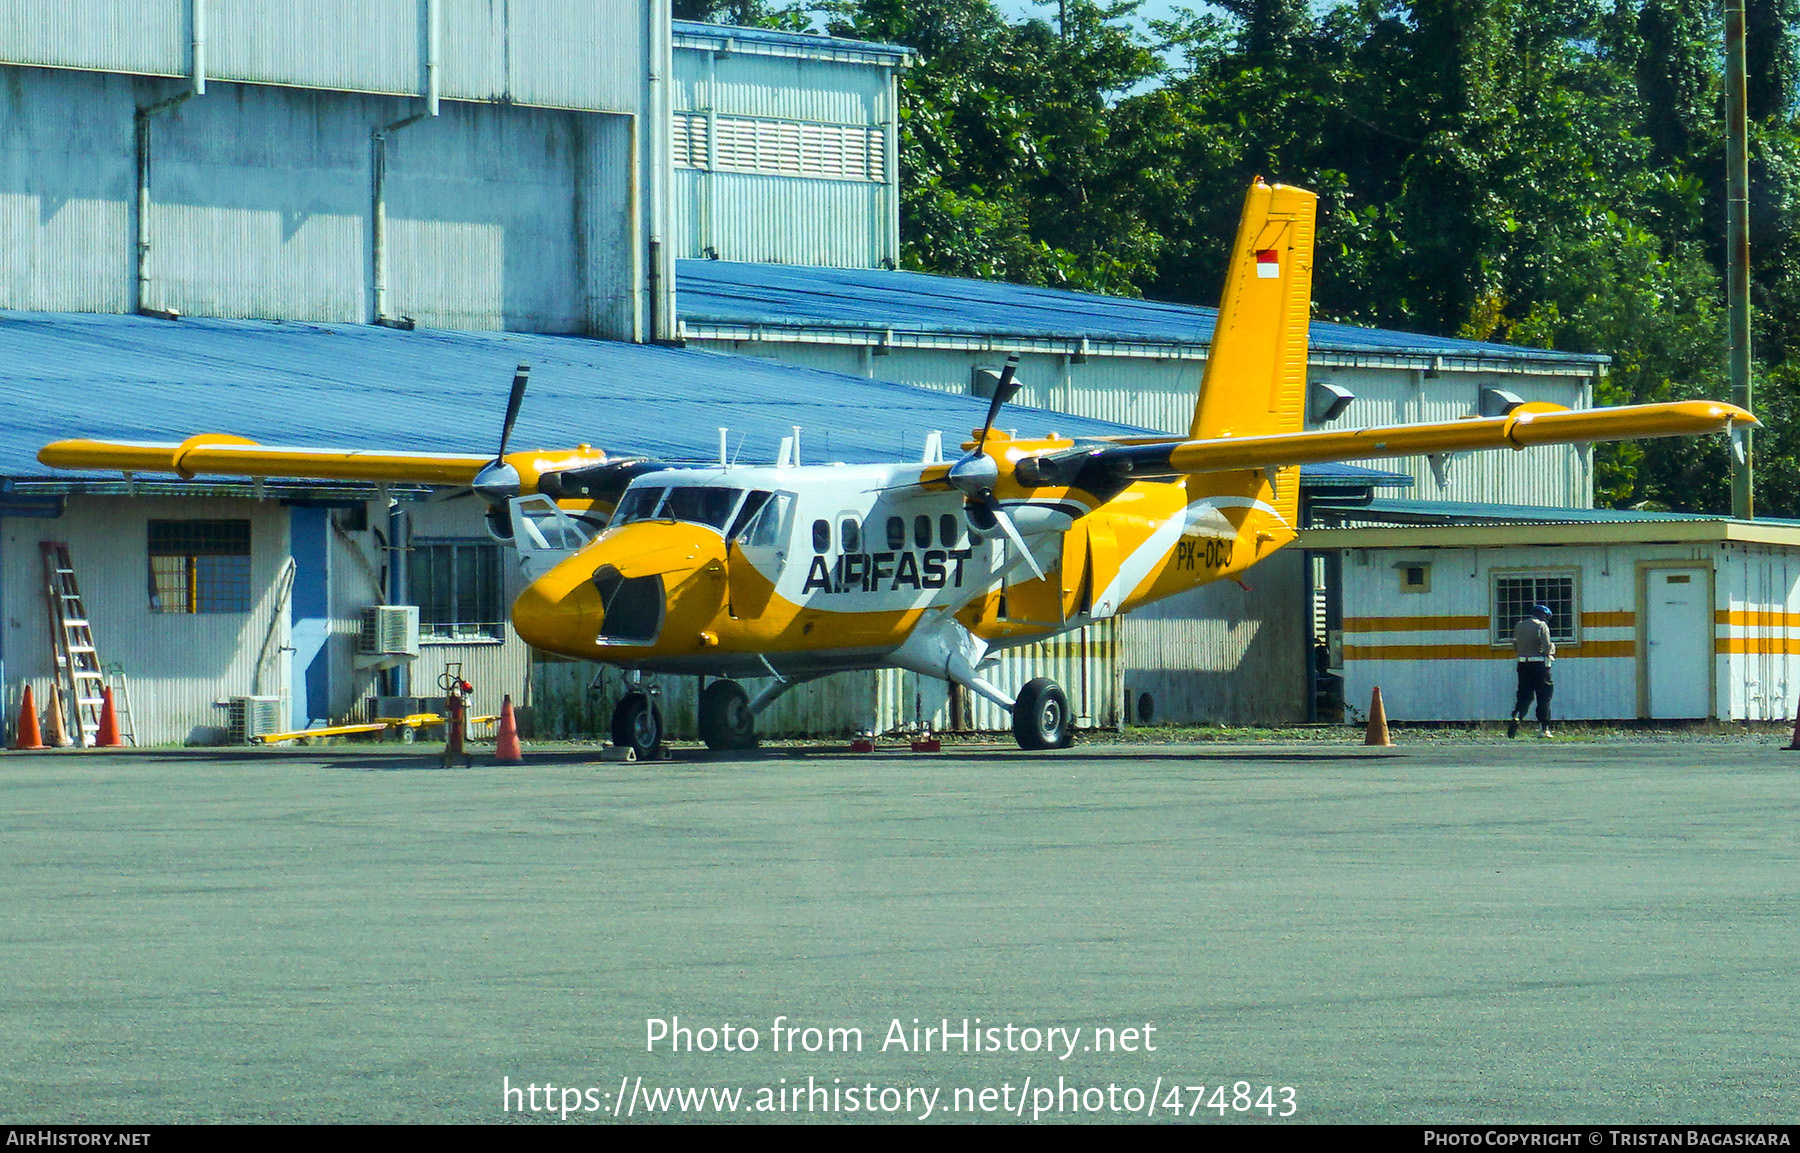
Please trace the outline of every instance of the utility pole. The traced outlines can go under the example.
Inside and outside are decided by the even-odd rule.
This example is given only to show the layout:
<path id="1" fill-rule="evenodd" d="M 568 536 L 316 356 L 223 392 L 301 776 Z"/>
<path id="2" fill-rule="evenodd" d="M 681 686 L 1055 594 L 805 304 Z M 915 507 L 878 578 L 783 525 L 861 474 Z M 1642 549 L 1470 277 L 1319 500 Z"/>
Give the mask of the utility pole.
<path id="1" fill-rule="evenodd" d="M 1752 404 L 1749 272 L 1748 187 L 1744 0 L 1725 0 L 1726 123 L 1727 135 L 1727 255 L 1729 318 L 1729 370 L 1732 402 L 1749 411 Z M 1754 518 L 1752 431 L 1742 430 L 1743 459 L 1731 456 L 1732 514 L 1739 519 Z"/>

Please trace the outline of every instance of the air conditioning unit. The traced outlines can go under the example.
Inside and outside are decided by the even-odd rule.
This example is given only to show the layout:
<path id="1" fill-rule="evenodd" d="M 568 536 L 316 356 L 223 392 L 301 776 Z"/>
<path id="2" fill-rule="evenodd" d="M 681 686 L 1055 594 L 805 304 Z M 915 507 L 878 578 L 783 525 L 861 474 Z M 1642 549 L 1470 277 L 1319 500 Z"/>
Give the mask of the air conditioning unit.
<path id="1" fill-rule="evenodd" d="M 418 656 L 420 649 L 419 607 L 378 605 L 364 607 L 358 653 L 363 656 Z"/>
<path id="2" fill-rule="evenodd" d="M 231 744 L 247 744 L 255 737 L 283 731 L 281 698 L 277 696 L 238 696 L 229 699 L 227 738 Z"/>

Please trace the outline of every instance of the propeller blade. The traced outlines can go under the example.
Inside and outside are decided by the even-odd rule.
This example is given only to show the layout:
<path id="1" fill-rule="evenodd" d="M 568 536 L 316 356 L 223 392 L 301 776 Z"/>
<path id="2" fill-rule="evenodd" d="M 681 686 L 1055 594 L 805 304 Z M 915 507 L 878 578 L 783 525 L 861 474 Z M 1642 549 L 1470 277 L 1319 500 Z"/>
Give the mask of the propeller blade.
<path id="1" fill-rule="evenodd" d="M 497 463 L 504 459 L 512 431 L 522 405 L 530 371 L 529 364 L 520 364 L 517 368 L 511 390 L 503 425 L 499 448 L 495 458 Z"/>
<path id="2" fill-rule="evenodd" d="M 1017 549 L 1038 579 L 1045 579 L 1046 575 L 1011 517 L 989 492 L 977 500 L 969 502 L 970 506 L 979 508 L 992 523 L 997 525 L 1013 547 Z M 987 526 L 976 525 L 984 531 L 989 531 Z"/>
<path id="3" fill-rule="evenodd" d="M 1020 387 L 1016 380 L 1016 376 L 1019 359 L 1018 354 L 1010 354 L 995 389 L 979 440 L 974 451 L 978 453 L 982 451 L 989 433 L 996 420 L 1000 410 L 1016 393 Z"/>

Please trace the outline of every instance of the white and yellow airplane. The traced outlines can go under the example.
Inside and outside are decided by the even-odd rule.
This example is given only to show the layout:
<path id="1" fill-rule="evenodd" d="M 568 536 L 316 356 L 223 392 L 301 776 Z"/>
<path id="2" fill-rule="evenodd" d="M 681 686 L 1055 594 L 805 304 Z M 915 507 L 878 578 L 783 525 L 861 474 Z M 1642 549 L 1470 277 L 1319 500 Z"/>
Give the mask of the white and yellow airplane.
<path id="1" fill-rule="evenodd" d="M 790 441 L 773 467 L 702 467 L 612 457 L 585 444 L 568 451 L 505 451 L 525 390 L 525 369 L 516 377 L 496 457 L 275 448 L 224 435 L 197 435 L 177 445 L 68 440 L 44 447 L 39 461 L 64 468 L 467 485 L 488 504 L 490 527 L 515 546 L 528 583 L 511 614 L 521 637 L 545 651 L 621 666 L 633 687 L 613 714 L 613 741 L 647 751 L 661 742 L 662 721 L 640 675 L 660 672 L 717 677 L 701 694 L 700 731 L 714 749 L 753 746 L 755 715 L 792 686 L 837 671 L 896 666 L 954 682 L 1011 710 L 1017 742 L 1030 750 L 1068 744 L 1071 714 L 1062 689 L 1043 678 L 1012 694 L 983 676 L 990 651 L 1043 639 L 1219 579 L 1235 577 L 1295 538 L 1300 464 L 1742 430 L 1758 424 L 1747 410 L 1709 400 L 1580 411 L 1529 402 L 1502 416 L 1347 431 L 1304 431 L 1315 195 L 1258 180 L 1248 191 L 1198 401 L 1187 437 L 1013 440 L 993 427 L 1000 408 L 1016 388 L 1009 363 L 983 427 L 951 462 L 933 437 L 922 461 L 876 466 L 802 466 Z M 753 702 L 732 677 L 776 678 Z"/>

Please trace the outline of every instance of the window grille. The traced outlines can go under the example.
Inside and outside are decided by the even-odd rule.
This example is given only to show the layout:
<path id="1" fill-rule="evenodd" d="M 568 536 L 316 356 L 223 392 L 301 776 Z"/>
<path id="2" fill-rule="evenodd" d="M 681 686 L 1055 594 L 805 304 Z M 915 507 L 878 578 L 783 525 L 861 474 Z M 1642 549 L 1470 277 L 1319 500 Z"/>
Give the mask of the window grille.
<path id="1" fill-rule="evenodd" d="M 420 607 L 420 638 L 441 641 L 497 640 L 504 638 L 504 610 L 498 546 L 485 542 L 415 542 L 408 553 L 408 581 L 412 602 Z"/>
<path id="2" fill-rule="evenodd" d="M 244 613 L 251 608 L 251 528 L 249 520 L 150 521 L 148 526 L 148 588 L 151 611 L 162 613 Z"/>
<path id="3" fill-rule="evenodd" d="M 1518 622 L 1528 615 L 1534 605 L 1545 604 L 1554 614 L 1549 623 L 1552 640 L 1560 644 L 1578 644 L 1578 603 L 1575 574 L 1571 573 L 1509 573 L 1495 575 L 1493 583 L 1492 643 L 1497 646 L 1512 644 Z"/>

